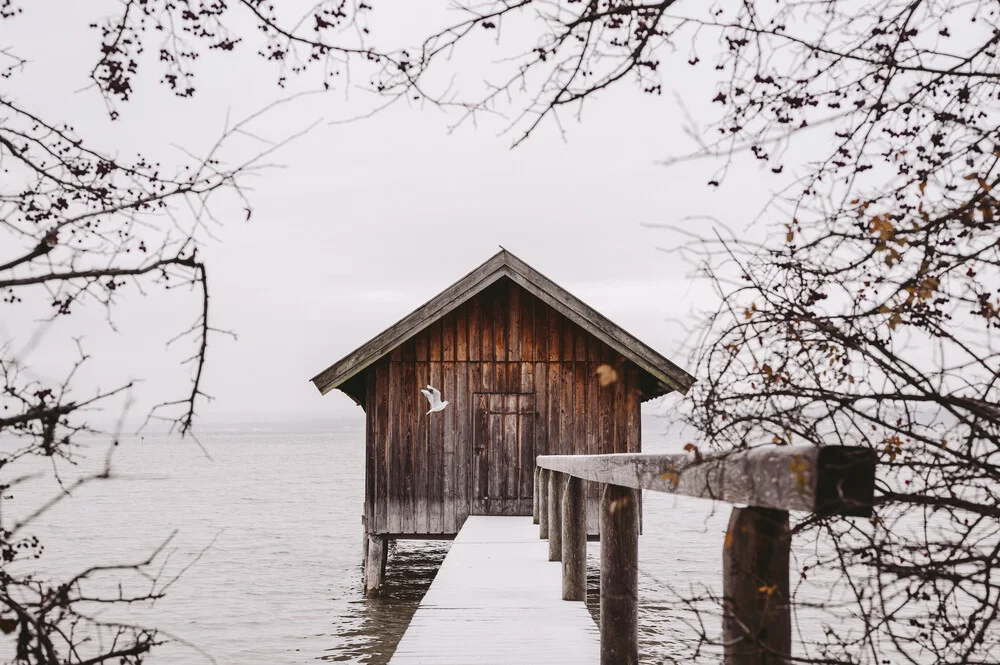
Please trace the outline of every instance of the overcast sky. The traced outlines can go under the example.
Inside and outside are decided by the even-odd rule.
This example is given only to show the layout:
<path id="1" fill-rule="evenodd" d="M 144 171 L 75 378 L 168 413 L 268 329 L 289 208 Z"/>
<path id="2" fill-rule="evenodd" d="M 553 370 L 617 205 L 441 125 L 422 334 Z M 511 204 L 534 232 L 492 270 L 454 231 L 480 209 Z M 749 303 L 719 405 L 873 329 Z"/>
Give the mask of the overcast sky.
<path id="1" fill-rule="evenodd" d="M 581 124 L 567 117 L 565 141 L 550 123 L 518 149 L 510 150 L 511 136 L 498 136 L 504 124 L 496 119 L 448 132 L 455 119 L 435 108 L 397 106 L 366 120 L 345 124 L 327 122 L 364 112 L 372 98 L 356 91 L 345 100 L 344 90 L 301 98 L 266 115 L 254 126 L 257 133 L 278 139 L 320 121 L 307 135 L 284 148 L 272 160 L 282 165 L 253 180 L 253 218 L 245 224 L 240 208 L 226 209 L 226 225 L 208 246 L 215 325 L 238 332 L 238 341 L 217 338 L 211 347 L 205 388 L 217 399 L 201 411 L 210 422 L 319 419 L 361 412 L 339 392 L 322 398 L 307 380 L 452 283 L 503 246 L 675 361 L 686 366 L 683 330 L 670 320 L 693 321 L 692 311 L 713 305 L 707 290 L 690 280 L 690 267 L 656 249 L 677 240 L 643 223 L 681 224 L 688 216 L 714 216 L 739 229 L 749 223 L 768 195 L 754 166 L 737 167 L 718 190 L 705 186 L 717 164 L 660 167 L 657 160 L 692 150 L 674 94 L 681 95 L 699 118 L 709 119 L 712 81 L 691 74 L 678 54 L 659 98 L 641 94 L 629 82 L 587 104 Z M 118 122 L 109 122 L 99 95 L 86 84 L 97 53 L 97 35 L 85 25 L 113 3 L 44 2 L 45 12 L 28 7 L 24 16 L 0 24 L 0 42 L 30 59 L 26 72 L 5 83 L 6 92 L 51 119 L 70 122 L 99 149 L 123 157 L 142 150 L 172 164 L 186 159 L 175 145 L 201 155 L 218 135 L 227 117 L 243 117 L 284 94 L 274 84 L 275 72 L 246 49 L 232 56 L 209 55 L 199 69 L 201 89 L 194 100 L 177 101 L 157 82 L 161 72 L 150 68 Z M 143 378 L 139 407 L 181 389 L 187 375 L 175 366 L 183 350 L 165 348 L 165 341 L 189 324 L 198 302 L 189 294 L 151 292 L 145 299 L 133 293 L 121 304 L 114 331 L 97 310 L 47 330 L 29 358 L 38 376 L 55 376 L 61 369 L 52 348 L 67 348 L 71 336 L 81 335 L 94 358 L 85 380 L 107 386 L 120 379 Z M 34 327 L 29 306 L 3 313 L 0 336 L 25 346 Z M 378 28 L 406 34 L 412 15 L 376 4 Z M 706 222 L 684 222 L 705 230 Z"/>

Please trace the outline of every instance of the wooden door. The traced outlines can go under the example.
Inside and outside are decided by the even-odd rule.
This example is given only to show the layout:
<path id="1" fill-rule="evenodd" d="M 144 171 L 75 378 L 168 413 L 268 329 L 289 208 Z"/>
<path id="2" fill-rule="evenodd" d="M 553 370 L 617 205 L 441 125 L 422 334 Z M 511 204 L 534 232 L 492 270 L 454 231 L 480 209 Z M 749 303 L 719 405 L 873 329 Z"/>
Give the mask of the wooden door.
<path id="1" fill-rule="evenodd" d="M 535 394 L 491 393 L 478 393 L 474 395 L 473 458 L 473 515 L 530 515 L 532 511 L 533 479 L 535 459 L 534 442 L 535 412 Z"/>

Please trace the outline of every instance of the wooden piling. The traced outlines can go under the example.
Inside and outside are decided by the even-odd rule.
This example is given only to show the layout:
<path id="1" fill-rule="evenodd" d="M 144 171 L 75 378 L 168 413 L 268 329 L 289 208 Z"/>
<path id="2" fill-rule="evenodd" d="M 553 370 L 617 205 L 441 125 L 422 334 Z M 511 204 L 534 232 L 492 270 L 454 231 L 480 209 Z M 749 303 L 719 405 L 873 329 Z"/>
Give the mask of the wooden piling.
<path id="1" fill-rule="evenodd" d="M 540 494 L 540 480 L 541 468 L 536 466 L 534 471 L 533 490 L 533 511 L 532 515 L 534 524 L 539 524 L 540 520 L 539 512 Z"/>
<path id="2" fill-rule="evenodd" d="M 764 508 L 733 508 L 725 541 L 723 557 L 723 625 L 725 650 L 724 665 L 785 665 L 790 662 L 791 646 L 791 621 L 789 583 L 790 530 L 787 511 Z"/>
<path id="3" fill-rule="evenodd" d="M 548 486 L 550 471 L 543 468 L 539 474 L 539 535 L 541 539 L 548 539 L 548 526 L 549 522 L 548 507 Z"/>
<path id="4" fill-rule="evenodd" d="M 388 553 L 388 539 L 383 536 L 366 534 L 366 543 L 363 570 L 363 584 L 366 595 L 378 595 L 384 582 L 386 564 Z"/>
<path id="5" fill-rule="evenodd" d="M 638 543 L 639 527 L 637 490 L 608 483 L 603 490 L 600 517 L 601 552 L 600 603 L 601 665 L 636 665 L 638 661 Z"/>
<path id="6" fill-rule="evenodd" d="M 561 507 L 562 501 L 562 488 L 564 484 L 564 474 L 557 472 L 550 472 L 548 486 L 548 530 L 549 548 L 548 561 L 560 561 L 562 554 L 562 532 L 561 523 L 562 511 Z"/>
<path id="7" fill-rule="evenodd" d="M 587 516 L 586 507 L 585 482 L 579 478 L 569 476 L 565 479 L 563 492 L 561 521 L 562 531 L 562 600 L 586 601 Z"/>

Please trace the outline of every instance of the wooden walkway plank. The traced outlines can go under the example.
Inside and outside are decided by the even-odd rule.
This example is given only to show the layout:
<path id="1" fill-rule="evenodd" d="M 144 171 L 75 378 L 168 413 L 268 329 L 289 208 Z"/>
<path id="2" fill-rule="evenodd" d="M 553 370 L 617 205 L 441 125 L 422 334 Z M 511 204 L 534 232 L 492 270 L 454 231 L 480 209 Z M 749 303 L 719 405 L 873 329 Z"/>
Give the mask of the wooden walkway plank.
<path id="1" fill-rule="evenodd" d="M 498 517 L 470 516 L 456 538 L 433 582 L 417 609 L 391 660 L 390 665 L 438 664 L 442 665 L 577 664 L 599 663 L 600 639 L 598 628 L 583 602 L 562 600 L 561 563 L 548 561 L 548 544 L 540 539 L 531 517 Z"/>

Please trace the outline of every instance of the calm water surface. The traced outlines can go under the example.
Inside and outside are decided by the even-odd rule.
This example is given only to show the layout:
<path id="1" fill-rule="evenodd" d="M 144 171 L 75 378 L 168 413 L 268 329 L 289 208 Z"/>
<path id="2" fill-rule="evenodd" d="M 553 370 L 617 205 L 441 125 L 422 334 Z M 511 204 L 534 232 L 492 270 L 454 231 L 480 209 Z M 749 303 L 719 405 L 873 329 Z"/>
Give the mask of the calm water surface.
<path id="1" fill-rule="evenodd" d="M 88 486 L 44 516 L 34 530 L 47 545 L 41 563 L 50 573 L 65 574 L 95 563 L 140 561 L 172 534 L 163 575 L 183 573 L 156 604 L 104 612 L 104 617 L 123 619 L 156 627 L 178 639 L 159 648 L 147 661 L 153 665 L 195 664 L 205 662 L 256 664 L 314 663 L 318 661 L 385 664 L 448 549 L 448 542 L 400 542 L 390 553 L 385 597 L 369 600 L 361 596 L 361 561 L 363 482 L 363 428 L 359 425 L 326 432 L 241 431 L 204 434 L 201 441 L 213 459 L 208 459 L 194 443 L 152 437 L 124 440 L 114 453 L 118 479 Z M 689 634 L 667 582 L 686 590 L 720 585 L 721 551 L 729 510 L 704 502 L 648 493 L 645 498 L 644 534 L 640 541 L 641 633 L 643 662 L 669 662 L 683 653 L 677 643 Z M 51 480 L 37 482 L 3 503 L 5 520 L 15 516 L 55 490 Z M 682 443 L 654 433 L 656 423 L 645 425 L 645 450 L 675 450 Z M 591 601 L 597 600 L 597 545 L 590 545 Z M 102 460 L 104 446 L 87 451 L 81 470 Z"/>

